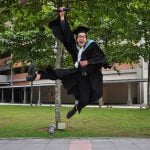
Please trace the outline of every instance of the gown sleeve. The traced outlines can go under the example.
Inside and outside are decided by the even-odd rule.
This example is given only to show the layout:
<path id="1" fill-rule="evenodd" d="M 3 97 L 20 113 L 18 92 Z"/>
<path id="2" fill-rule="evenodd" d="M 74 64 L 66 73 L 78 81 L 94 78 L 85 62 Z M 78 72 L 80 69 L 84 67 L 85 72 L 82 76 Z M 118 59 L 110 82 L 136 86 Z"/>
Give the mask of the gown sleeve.
<path id="1" fill-rule="evenodd" d="M 89 64 L 97 65 L 97 66 L 101 68 L 101 67 L 108 68 L 110 67 L 108 63 L 107 59 L 105 55 L 99 46 L 98 46 L 95 42 L 91 44 L 91 50 L 89 55 L 90 57 L 88 59 Z"/>
<path id="2" fill-rule="evenodd" d="M 56 37 L 61 41 L 67 50 L 72 56 L 74 62 L 76 61 L 77 53 L 76 49 L 76 45 L 73 33 L 70 28 L 67 20 L 65 19 L 64 21 L 60 21 L 59 16 L 58 18 L 52 21 L 50 21 L 48 25 L 51 30 L 52 28 L 53 33 L 55 36 Z"/>

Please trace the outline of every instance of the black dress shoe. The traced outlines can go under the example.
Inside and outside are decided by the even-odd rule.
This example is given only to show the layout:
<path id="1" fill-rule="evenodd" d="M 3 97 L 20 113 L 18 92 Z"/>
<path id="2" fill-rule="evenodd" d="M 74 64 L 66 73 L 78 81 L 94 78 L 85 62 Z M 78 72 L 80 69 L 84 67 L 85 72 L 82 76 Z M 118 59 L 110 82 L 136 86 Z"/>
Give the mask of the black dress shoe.
<path id="1" fill-rule="evenodd" d="M 71 110 L 70 109 L 66 116 L 68 119 L 72 117 L 77 111 L 77 109 L 75 105 Z"/>
<path id="2" fill-rule="evenodd" d="M 26 81 L 34 81 L 36 79 L 37 75 L 35 69 L 33 65 L 30 65 L 28 68 L 28 74 L 26 78 Z"/>

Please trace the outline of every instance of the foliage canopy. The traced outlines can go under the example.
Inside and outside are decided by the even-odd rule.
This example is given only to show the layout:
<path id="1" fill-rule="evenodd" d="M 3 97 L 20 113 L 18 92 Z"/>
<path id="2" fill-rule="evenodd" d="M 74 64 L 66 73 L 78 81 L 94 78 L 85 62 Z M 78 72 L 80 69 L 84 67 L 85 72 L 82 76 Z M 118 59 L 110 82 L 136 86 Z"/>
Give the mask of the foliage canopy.
<path id="1" fill-rule="evenodd" d="M 12 52 L 14 61 L 23 61 L 27 59 L 33 59 L 36 64 L 49 64 L 49 63 L 53 64 L 55 61 L 55 54 L 53 50 L 55 45 L 55 39 L 51 31 L 47 26 L 48 21 L 52 19 L 57 16 L 52 10 L 61 4 L 67 7 L 71 7 L 71 11 L 67 13 L 67 17 L 69 21 L 72 29 L 73 28 L 77 27 L 79 24 L 89 26 L 91 30 L 89 38 L 93 38 L 98 42 L 105 52 L 111 64 L 118 62 L 121 63 L 125 62 L 129 63 L 139 61 L 139 56 L 143 56 L 146 60 L 150 60 L 150 33 L 149 28 L 150 24 L 149 19 L 150 21 L 149 13 L 150 15 L 150 2 L 147 0 L 140 1 L 140 0 L 125 1 L 123 0 L 118 1 L 108 0 L 107 2 L 103 0 L 83 0 L 85 1 L 77 0 L 64 0 L 60 1 L 54 0 L 51 1 L 47 0 L 31 0 L 2 0 L 0 3 L 0 37 L 1 39 L 0 52 L 4 54 L 7 50 Z M 64 52 L 65 57 L 66 61 L 63 63 L 65 66 L 70 65 L 71 61 L 67 54 Z"/>

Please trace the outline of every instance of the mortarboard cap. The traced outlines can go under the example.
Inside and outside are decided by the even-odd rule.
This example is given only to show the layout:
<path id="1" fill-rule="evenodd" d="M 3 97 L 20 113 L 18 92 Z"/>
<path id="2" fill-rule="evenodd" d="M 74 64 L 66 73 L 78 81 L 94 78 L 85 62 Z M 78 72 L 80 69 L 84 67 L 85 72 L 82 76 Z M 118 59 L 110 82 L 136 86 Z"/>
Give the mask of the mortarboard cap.
<path id="1" fill-rule="evenodd" d="M 91 29 L 83 26 L 79 26 L 72 32 L 77 35 L 79 33 L 86 33 Z"/>

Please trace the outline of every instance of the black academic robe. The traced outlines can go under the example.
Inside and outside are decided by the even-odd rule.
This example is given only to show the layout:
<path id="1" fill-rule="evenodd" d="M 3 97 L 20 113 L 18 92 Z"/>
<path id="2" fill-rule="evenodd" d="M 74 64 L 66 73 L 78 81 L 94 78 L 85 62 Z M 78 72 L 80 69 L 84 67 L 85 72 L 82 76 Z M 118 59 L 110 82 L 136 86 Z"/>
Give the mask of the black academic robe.
<path id="1" fill-rule="evenodd" d="M 89 64 L 88 66 L 84 67 L 79 66 L 78 68 L 64 69 L 58 69 L 54 70 L 50 67 L 42 74 L 41 78 L 46 78 L 56 80 L 54 79 L 58 79 L 62 80 L 62 83 L 68 94 L 72 94 L 78 101 L 78 105 L 77 106 L 79 113 L 83 107 L 98 100 L 102 97 L 103 93 L 103 77 L 101 72 L 101 68 L 103 67 L 107 67 L 108 63 L 106 58 L 103 52 L 98 45 L 94 42 L 92 42 L 85 50 L 82 54 L 81 56 L 81 60 L 88 60 Z M 58 17 L 57 19 L 50 22 L 49 21 L 49 26 L 52 30 L 55 36 L 63 43 L 67 50 L 71 55 L 74 63 L 77 61 L 78 54 L 78 50 L 76 46 L 76 44 L 73 33 L 72 32 L 66 19 L 62 23 Z M 87 75 L 84 75 L 85 71 Z"/>

